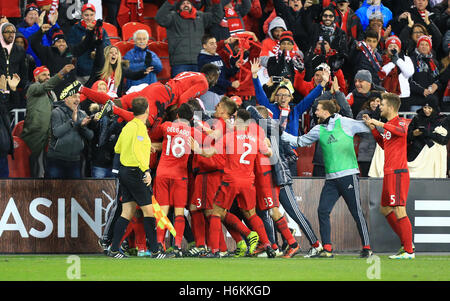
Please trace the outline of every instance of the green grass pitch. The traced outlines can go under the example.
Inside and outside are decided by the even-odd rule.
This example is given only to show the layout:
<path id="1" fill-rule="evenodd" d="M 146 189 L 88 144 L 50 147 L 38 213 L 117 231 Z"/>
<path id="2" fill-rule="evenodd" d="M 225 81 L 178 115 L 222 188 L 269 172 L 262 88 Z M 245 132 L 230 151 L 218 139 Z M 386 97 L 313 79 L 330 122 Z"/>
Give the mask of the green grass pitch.
<path id="1" fill-rule="evenodd" d="M 155 281 L 307 281 L 450 281 L 450 255 L 422 255 L 418 253 L 415 260 L 391 260 L 384 254 L 377 255 L 371 260 L 357 258 L 357 254 L 351 255 L 338 254 L 332 259 L 307 259 L 299 255 L 290 259 L 277 258 L 273 259 L 261 258 L 224 258 L 216 259 L 182 258 L 157 260 L 148 258 L 134 257 L 126 259 L 115 259 L 100 255 L 0 255 L 0 281 Z"/>

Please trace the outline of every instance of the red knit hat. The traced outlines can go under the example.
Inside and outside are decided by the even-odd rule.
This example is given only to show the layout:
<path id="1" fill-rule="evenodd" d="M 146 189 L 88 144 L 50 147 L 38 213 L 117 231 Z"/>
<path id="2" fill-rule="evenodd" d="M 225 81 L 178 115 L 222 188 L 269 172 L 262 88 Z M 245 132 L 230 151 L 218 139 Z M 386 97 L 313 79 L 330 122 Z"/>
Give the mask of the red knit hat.
<path id="1" fill-rule="evenodd" d="M 389 37 L 388 37 L 385 42 L 385 47 L 388 48 L 390 44 L 396 44 L 399 48 L 400 50 L 401 48 L 401 42 L 400 40 L 397 36 L 393 35 Z"/>
<path id="2" fill-rule="evenodd" d="M 289 41 L 293 44 L 295 44 L 294 41 L 293 37 L 293 33 L 290 31 L 284 31 L 280 36 L 280 43 L 284 41 L 284 40 L 288 40 Z"/>
<path id="3" fill-rule="evenodd" d="M 423 41 L 429 42 L 428 43 L 431 49 L 432 47 L 432 40 L 430 36 L 422 35 L 422 36 L 418 38 L 416 48 L 418 48 L 420 43 Z"/>
<path id="4" fill-rule="evenodd" d="M 42 66 L 35 68 L 33 72 L 33 74 L 35 78 L 40 74 L 43 72 L 47 71 L 48 73 L 49 71 L 49 69 L 45 66 Z"/>

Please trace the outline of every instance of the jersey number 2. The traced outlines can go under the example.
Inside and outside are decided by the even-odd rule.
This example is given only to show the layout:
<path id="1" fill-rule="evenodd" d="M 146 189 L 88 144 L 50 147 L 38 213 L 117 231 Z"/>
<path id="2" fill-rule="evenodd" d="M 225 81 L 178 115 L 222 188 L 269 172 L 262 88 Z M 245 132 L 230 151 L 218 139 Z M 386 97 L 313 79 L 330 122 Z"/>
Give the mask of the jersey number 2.
<path id="1" fill-rule="evenodd" d="M 242 154 L 240 157 L 239 163 L 247 165 L 250 165 L 250 161 L 246 160 L 245 161 L 245 157 L 252 151 L 252 145 L 247 143 L 243 143 L 244 148 L 246 149 Z"/>

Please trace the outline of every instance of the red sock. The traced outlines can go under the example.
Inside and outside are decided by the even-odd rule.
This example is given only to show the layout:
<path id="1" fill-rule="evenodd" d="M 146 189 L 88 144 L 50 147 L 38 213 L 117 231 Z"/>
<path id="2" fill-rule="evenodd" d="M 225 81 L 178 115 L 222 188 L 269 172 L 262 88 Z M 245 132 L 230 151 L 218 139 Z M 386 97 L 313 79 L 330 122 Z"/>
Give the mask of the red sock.
<path id="1" fill-rule="evenodd" d="M 256 214 L 253 214 L 248 220 L 249 223 L 252 229 L 258 233 L 260 243 L 266 248 L 266 247 L 271 245 L 271 244 L 268 239 L 267 233 L 266 233 L 264 225 L 260 217 Z"/>
<path id="2" fill-rule="evenodd" d="M 191 225 L 194 236 L 195 238 L 197 248 L 198 247 L 206 244 L 205 239 L 205 219 L 202 211 L 192 211 L 191 214 Z"/>
<path id="3" fill-rule="evenodd" d="M 143 220 L 142 218 L 136 220 L 136 223 L 133 223 L 133 229 L 135 236 L 135 242 L 136 248 L 137 246 L 139 250 L 145 250 L 147 249 L 146 244 L 146 236 L 144 227 Z"/>
<path id="4" fill-rule="evenodd" d="M 323 249 L 329 252 L 333 251 L 332 250 L 332 245 L 330 244 L 324 244 L 323 247 Z"/>
<path id="5" fill-rule="evenodd" d="M 121 117 L 126 121 L 130 121 L 134 118 L 134 114 L 130 111 L 125 110 L 114 105 L 113 108 L 113 113 Z"/>
<path id="6" fill-rule="evenodd" d="M 157 242 L 162 244 L 164 247 L 164 241 L 166 234 L 166 229 L 162 229 L 157 226 L 157 231 L 156 229 L 157 235 Z"/>
<path id="7" fill-rule="evenodd" d="M 174 227 L 176 231 L 175 243 L 175 247 L 176 246 L 181 249 L 181 246 L 184 234 L 185 224 L 185 220 L 184 215 L 179 215 L 174 217 Z"/>
<path id="8" fill-rule="evenodd" d="M 320 242 L 318 241 L 316 241 L 312 246 L 312 247 L 317 248 L 319 246 Z"/>
<path id="9" fill-rule="evenodd" d="M 276 221 L 275 224 L 276 226 L 281 233 L 283 237 L 287 240 L 288 244 L 291 245 L 295 243 L 296 241 L 289 229 L 285 216 Z"/>
<path id="10" fill-rule="evenodd" d="M 211 215 L 210 218 L 210 242 L 211 250 L 214 254 L 215 253 L 220 250 L 219 249 L 219 237 L 220 233 L 222 230 L 222 225 L 220 217 L 215 215 Z"/>
<path id="11" fill-rule="evenodd" d="M 408 215 L 397 220 L 397 223 L 400 230 L 400 238 L 405 251 L 409 253 L 413 253 L 412 242 L 412 228 Z"/>
<path id="12" fill-rule="evenodd" d="M 272 246 L 273 249 L 276 250 L 278 249 L 278 245 L 275 243 L 273 243 Z"/>
<path id="13" fill-rule="evenodd" d="M 225 224 L 230 226 L 233 229 L 237 231 L 241 234 L 246 237 L 247 236 L 250 234 L 251 230 L 246 226 L 233 214 L 229 212 L 226 213 L 224 221 Z M 241 237 L 237 242 L 243 239 Z"/>
<path id="14" fill-rule="evenodd" d="M 397 217 L 396 217 L 394 212 L 392 210 L 386 217 L 387 220 L 389 224 L 394 231 L 401 240 L 401 238 L 400 229 L 398 223 Z"/>
<path id="15" fill-rule="evenodd" d="M 227 230 L 230 234 L 233 239 L 236 243 L 242 240 L 243 238 L 240 232 L 239 232 L 233 228 L 234 227 L 224 222 L 225 226 Z"/>

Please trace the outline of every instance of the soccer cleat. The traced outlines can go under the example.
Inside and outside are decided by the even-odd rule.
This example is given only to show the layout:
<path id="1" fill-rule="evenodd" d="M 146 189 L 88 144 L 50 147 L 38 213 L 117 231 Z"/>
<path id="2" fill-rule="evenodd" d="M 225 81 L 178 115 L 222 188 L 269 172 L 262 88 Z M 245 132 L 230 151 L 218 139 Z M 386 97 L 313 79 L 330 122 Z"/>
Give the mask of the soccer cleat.
<path id="1" fill-rule="evenodd" d="M 137 256 L 140 257 L 147 257 L 151 256 L 151 252 L 148 250 L 140 250 L 137 252 Z"/>
<path id="2" fill-rule="evenodd" d="M 160 242 L 158 245 L 158 251 L 154 252 L 151 252 L 151 254 L 150 258 L 158 259 L 173 258 L 175 257 L 175 254 L 171 253 L 166 253 L 162 244 Z"/>
<path id="3" fill-rule="evenodd" d="M 249 243 L 248 250 L 248 254 L 252 254 L 254 253 L 259 241 L 259 237 L 257 233 L 258 232 L 253 231 L 247 236 L 247 240 Z"/>
<path id="4" fill-rule="evenodd" d="M 334 254 L 331 252 L 324 249 L 323 250 L 318 253 L 318 254 L 311 256 L 309 257 L 312 258 L 334 258 Z"/>
<path id="5" fill-rule="evenodd" d="M 257 256 L 262 253 L 265 252 L 265 249 L 263 245 L 262 244 L 258 244 L 258 245 L 254 253 L 250 255 L 253 256 Z"/>
<path id="6" fill-rule="evenodd" d="M 281 247 L 281 251 L 282 249 L 284 253 L 285 252 L 288 250 L 289 246 L 288 242 L 287 241 L 283 239 L 283 243 Z M 295 238 L 296 229 L 294 228 L 289 228 L 290 231 L 293 237 L 294 236 Z"/>
<path id="7" fill-rule="evenodd" d="M 99 238 L 98 241 L 99 246 L 102 248 L 104 254 L 106 255 L 108 254 L 109 244 L 110 246 L 110 241 L 106 240 L 102 238 Z"/>
<path id="8" fill-rule="evenodd" d="M 358 257 L 363 258 L 368 258 L 372 256 L 373 256 L 373 251 L 369 249 L 362 249 L 361 253 L 360 251 L 360 256 Z"/>
<path id="9" fill-rule="evenodd" d="M 318 247 L 311 247 L 307 254 L 303 257 L 307 258 L 310 258 L 317 257 L 317 256 L 323 249 L 323 247 L 321 243 L 320 242 Z"/>
<path id="10" fill-rule="evenodd" d="M 286 251 L 282 257 L 285 258 L 291 258 L 298 254 L 300 251 L 300 247 L 298 243 L 297 246 L 293 248 L 291 247 L 289 247 L 287 251 Z"/>
<path id="11" fill-rule="evenodd" d="M 176 246 L 174 246 L 171 251 L 167 252 L 166 250 L 166 253 L 168 258 L 172 258 L 174 257 L 179 258 L 183 257 L 183 253 L 182 253 L 181 249 Z"/>
<path id="12" fill-rule="evenodd" d="M 405 251 L 403 244 L 397 253 L 397 255 L 402 253 L 405 252 Z M 415 252 L 415 246 L 413 243 L 412 246 L 413 252 Z"/>
<path id="13" fill-rule="evenodd" d="M 237 243 L 235 253 L 233 257 L 237 258 L 238 257 L 242 257 L 246 256 L 248 247 L 245 241 L 246 240 L 241 240 L 241 241 Z"/>
<path id="14" fill-rule="evenodd" d="M 213 251 L 208 251 L 205 255 L 200 258 L 221 258 L 220 252 L 218 251 L 214 253 L 211 252 Z"/>
<path id="15" fill-rule="evenodd" d="M 206 253 L 206 250 L 207 251 L 205 246 L 202 246 L 196 247 L 195 244 L 189 247 L 188 245 L 188 248 L 184 254 L 185 257 L 198 257 L 202 254 Z"/>
<path id="16" fill-rule="evenodd" d="M 234 253 L 229 251 L 224 251 L 226 252 L 219 252 L 221 258 L 229 257 L 233 257 L 235 255 Z"/>
<path id="17" fill-rule="evenodd" d="M 99 119 L 100 119 L 104 116 L 110 116 L 113 111 L 113 106 L 114 104 L 112 100 L 108 100 L 103 107 L 98 118 Z"/>
<path id="18" fill-rule="evenodd" d="M 389 256 L 390 259 L 414 259 L 415 257 L 415 253 L 412 253 L 404 252 L 402 253 Z"/>
<path id="19" fill-rule="evenodd" d="M 110 257 L 120 259 L 127 258 L 130 257 L 120 251 L 113 251 L 109 250 L 107 256 Z"/>
<path id="20" fill-rule="evenodd" d="M 267 255 L 268 258 L 274 258 L 276 257 L 276 253 L 274 249 L 270 246 L 267 246 L 265 249 L 265 251 Z"/>

